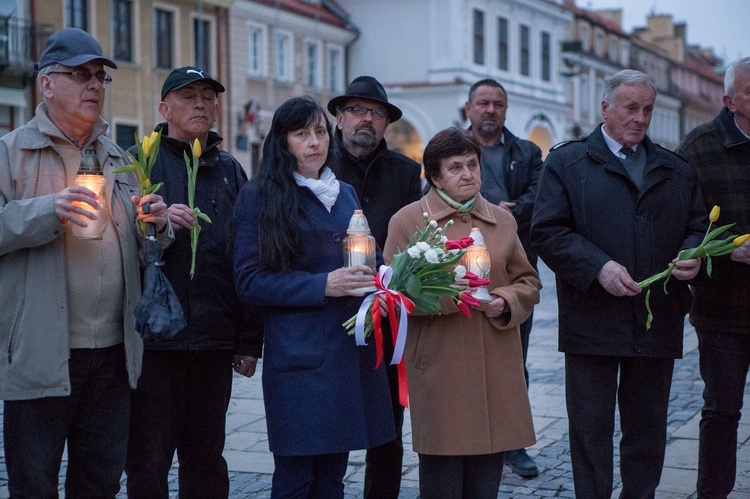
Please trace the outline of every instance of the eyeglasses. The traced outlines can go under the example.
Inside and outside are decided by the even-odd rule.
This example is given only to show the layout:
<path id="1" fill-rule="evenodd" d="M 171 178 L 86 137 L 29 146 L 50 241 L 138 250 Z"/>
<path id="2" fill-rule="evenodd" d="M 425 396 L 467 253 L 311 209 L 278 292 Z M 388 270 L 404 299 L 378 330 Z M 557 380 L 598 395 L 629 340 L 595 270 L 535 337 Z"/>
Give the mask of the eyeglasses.
<path id="1" fill-rule="evenodd" d="M 80 83 L 86 83 L 90 81 L 93 76 L 101 83 L 106 85 L 112 81 L 112 77 L 104 71 L 93 73 L 86 69 L 80 69 L 75 71 L 52 71 L 47 74 L 61 74 L 71 76 Z"/>
<path id="2" fill-rule="evenodd" d="M 380 120 L 384 119 L 388 117 L 388 113 L 386 109 L 382 108 L 369 108 L 364 106 L 358 105 L 353 105 L 342 108 L 343 111 L 347 111 L 357 117 L 364 117 L 367 113 L 369 111 L 374 119 Z"/>

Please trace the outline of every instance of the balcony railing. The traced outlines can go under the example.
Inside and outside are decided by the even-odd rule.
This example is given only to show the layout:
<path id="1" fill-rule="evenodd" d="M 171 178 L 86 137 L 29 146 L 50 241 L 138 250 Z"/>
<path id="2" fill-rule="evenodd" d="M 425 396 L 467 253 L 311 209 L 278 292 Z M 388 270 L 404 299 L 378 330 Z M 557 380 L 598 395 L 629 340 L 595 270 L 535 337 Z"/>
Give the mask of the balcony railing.
<path id="1" fill-rule="evenodd" d="M 50 26 L 38 23 L 34 24 L 22 19 L 14 17 L 0 17 L 0 85 L 25 87 L 33 73 L 34 62 L 38 60 L 39 55 L 52 31 Z"/>

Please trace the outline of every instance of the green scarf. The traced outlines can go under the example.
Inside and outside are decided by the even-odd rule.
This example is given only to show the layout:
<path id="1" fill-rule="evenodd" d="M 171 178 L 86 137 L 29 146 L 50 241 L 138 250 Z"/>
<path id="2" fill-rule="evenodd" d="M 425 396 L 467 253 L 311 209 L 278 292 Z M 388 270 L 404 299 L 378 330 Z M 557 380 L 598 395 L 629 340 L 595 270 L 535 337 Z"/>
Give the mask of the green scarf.
<path id="1" fill-rule="evenodd" d="M 436 191 L 442 199 L 452 207 L 456 209 L 460 213 L 467 213 L 471 211 L 477 201 L 478 195 L 473 196 L 472 198 L 463 203 L 460 203 L 454 200 L 442 190 L 436 187 L 435 186 Z"/>

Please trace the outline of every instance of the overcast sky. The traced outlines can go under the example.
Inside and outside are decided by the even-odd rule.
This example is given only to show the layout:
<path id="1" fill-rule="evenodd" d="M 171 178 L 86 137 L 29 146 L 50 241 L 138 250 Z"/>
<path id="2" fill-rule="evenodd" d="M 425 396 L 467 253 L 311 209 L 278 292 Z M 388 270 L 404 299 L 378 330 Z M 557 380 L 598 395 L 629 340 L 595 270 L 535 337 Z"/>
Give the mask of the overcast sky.
<path id="1" fill-rule="evenodd" d="M 723 57 L 729 62 L 744 56 L 750 56 L 750 0 L 632 0 L 628 1 L 618 0 L 576 0 L 577 6 L 594 10 L 606 8 L 623 8 L 623 26 L 629 33 L 635 26 L 646 26 L 646 17 L 652 10 L 659 14 L 672 14 L 675 22 L 686 22 L 688 43 L 713 48 L 718 55 Z"/>

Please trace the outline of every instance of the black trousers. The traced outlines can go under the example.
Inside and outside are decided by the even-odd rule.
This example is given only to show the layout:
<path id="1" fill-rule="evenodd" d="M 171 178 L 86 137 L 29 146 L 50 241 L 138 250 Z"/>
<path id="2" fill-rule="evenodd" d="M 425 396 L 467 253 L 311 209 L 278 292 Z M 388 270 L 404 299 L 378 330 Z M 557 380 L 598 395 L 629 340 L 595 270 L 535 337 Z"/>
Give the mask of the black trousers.
<path id="1" fill-rule="evenodd" d="M 401 482 L 403 451 L 402 434 L 404 414 L 404 407 L 400 405 L 399 400 L 397 366 L 392 366 L 388 363 L 386 370 L 389 382 L 390 393 L 396 432 L 396 438 L 390 442 L 367 450 L 366 455 L 366 465 L 364 491 L 364 498 L 369 499 L 396 499 L 399 494 Z M 392 355 L 392 346 L 390 350 L 387 354 L 388 346 L 384 344 L 384 362 L 389 362 Z"/>
<path id="2" fill-rule="evenodd" d="M 71 396 L 49 397 L 4 402 L 4 441 L 10 497 L 58 498 L 58 474 L 66 441 L 68 446 L 68 460 L 65 484 L 66 498 L 113 497 L 120 491 L 120 480 L 124 466 L 128 435 L 128 420 L 130 397 L 124 347 L 120 345 L 98 349 L 71 349 L 69 363 Z"/>
<path id="3" fill-rule="evenodd" d="M 420 499 L 497 499 L 503 470 L 504 452 L 491 454 L 483 455 L 451 456 L 419 454 L 419 471 Z"/>
<path id="4" fill-rule="evenodd" d="M 731 334 L 709 333 L 696 328 L 699 342 L 701 376 L 705 384 L 703 395 L 704 402 L 700 423 L 698 479 L 697 483 L 698 497 L 702 499 L 725 499 L 734 488 L 736 475 L 738 428 L 743 404 L 744 392 L 750 361 L 750 336 L 742 334 Z"/>
<path id="5" fill-rule="evenodd" d="M 181 499 L 192 498 L 227 498 L 229 490 L 227 465 L 222 455 L 225 441 L 225 425 L 232 384 L 232 354 L 229 350 L 197 351 L 175 351 L 145 350 L 143 361 L 143 370 L 136 389 L 133 393 L 130 423 L 130 436 L 126 466 L 128 498 L 156 499 L 168 497 L 168 474 L 176 450 L 179 463 L 179 495 Z"/>
<path id="6" fill-rule="evenodd" d="M 613 487 L 613 440 L 615 417 L 615 403 L 619 408 L 622 437 L 620 443 L 620 472 L 623 484 L 622 498 L 652 499 L 661 477 L 666 445 L 667 411 L 674 363 L 673 359 L 634 357 L 617 357 L 569 354 L 565 353 L 566 379 L 566 399 L 569 424 L 570 449 L 576 497 L 590 499 L 610 499 Z"/>

